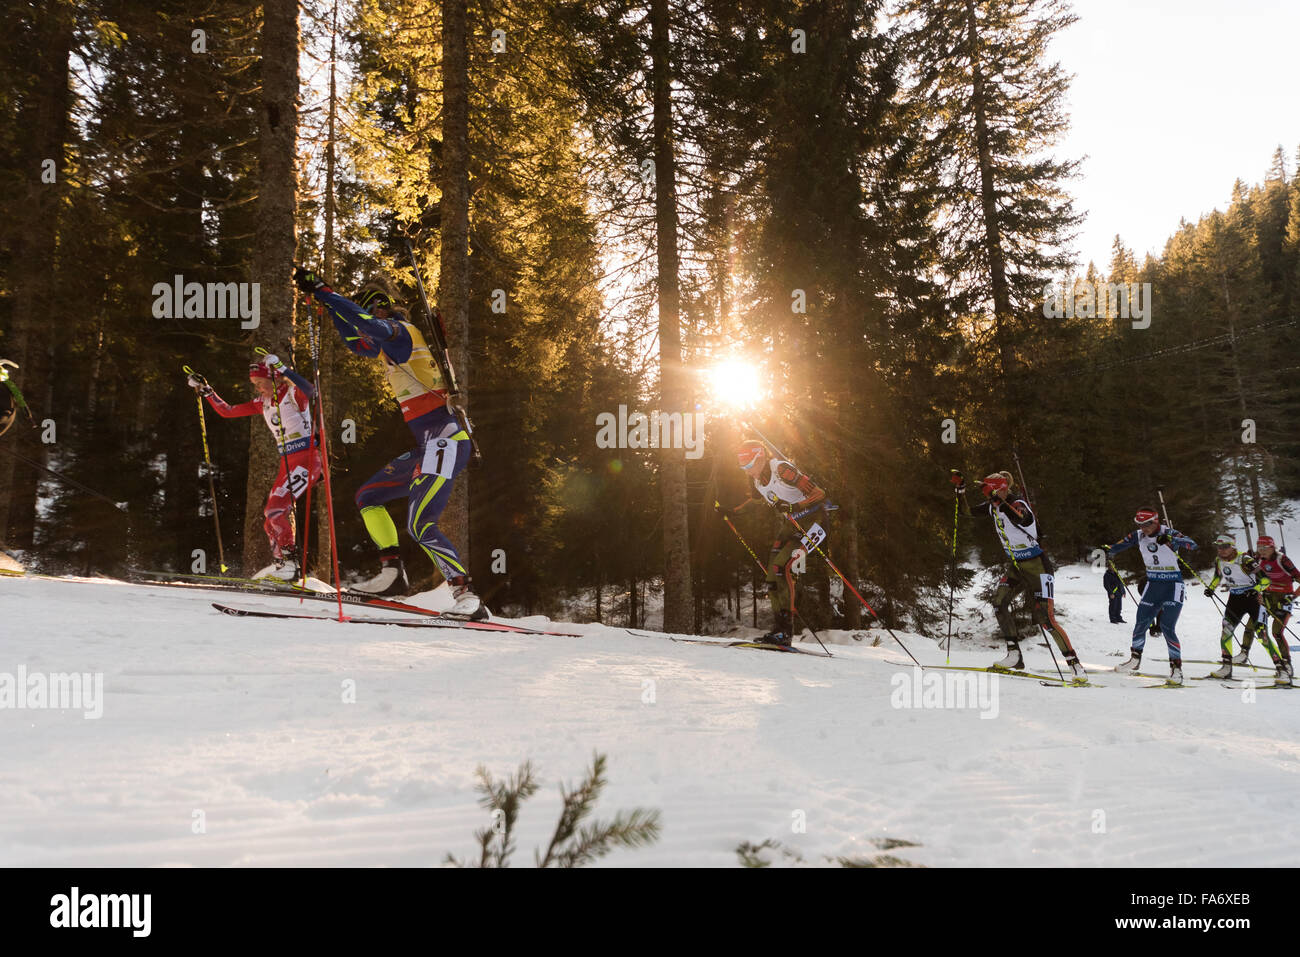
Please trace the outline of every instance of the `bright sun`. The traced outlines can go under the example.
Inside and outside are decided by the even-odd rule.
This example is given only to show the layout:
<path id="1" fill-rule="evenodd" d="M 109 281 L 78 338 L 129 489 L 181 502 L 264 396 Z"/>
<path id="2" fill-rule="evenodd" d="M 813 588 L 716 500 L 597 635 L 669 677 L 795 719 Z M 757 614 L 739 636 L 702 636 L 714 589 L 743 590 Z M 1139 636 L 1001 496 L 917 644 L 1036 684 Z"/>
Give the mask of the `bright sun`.
<path id="1" fill-rule="evenodd" d="M 707 374 L 710 390 L 716 402 L 734 409 L 742 409 L 756 405 L 765 395 L 758 368 L 749 363 L 733 359 L 727 360 L 709 368 Z"/>

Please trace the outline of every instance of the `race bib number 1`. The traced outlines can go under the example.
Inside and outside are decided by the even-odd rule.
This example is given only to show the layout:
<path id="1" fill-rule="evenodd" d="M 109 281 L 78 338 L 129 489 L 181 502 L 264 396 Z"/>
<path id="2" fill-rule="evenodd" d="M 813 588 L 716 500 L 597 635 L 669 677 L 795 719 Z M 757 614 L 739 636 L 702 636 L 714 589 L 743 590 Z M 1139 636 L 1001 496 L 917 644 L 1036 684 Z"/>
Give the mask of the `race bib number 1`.
<path id="1" fill-rule="evenodd" d="M 809 529 L 803 538 L 801 543 L 805 550 L 810 552 L 816 549 L 821 542 L 825 539 L 826 533 L 819 524 L 813 524 Z"/>
<path id="2" fill-rule="evenodd" d="M 426 448 L 420 471 L 422 475 L 437 475 L 446 479 L 452 479 L 457 457 L 457 444 L 445 438 L 439 438 L 430 442 Z"/>

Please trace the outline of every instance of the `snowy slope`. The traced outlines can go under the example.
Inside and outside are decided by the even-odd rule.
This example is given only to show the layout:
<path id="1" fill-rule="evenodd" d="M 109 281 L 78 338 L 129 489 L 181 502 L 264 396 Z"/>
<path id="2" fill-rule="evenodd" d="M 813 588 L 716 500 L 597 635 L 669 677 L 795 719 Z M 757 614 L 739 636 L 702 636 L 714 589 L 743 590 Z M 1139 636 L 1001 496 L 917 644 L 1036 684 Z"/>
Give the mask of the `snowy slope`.
<path id="1" fill-rule="evenodd" d="M 104 710 L 98 721 L 70 711 L 0 710 L 0 865 L 432 865 L 473 852 L 473 831 L 489 823 L 472 788 L 477 764 L 502 777 L 531 757 L 548 785 L 524 807 L 516 865 L 531 864 L 532 847 L 547 840 L 559 805 L 555 782 L 577 780 L 595 750 L 608 753 L 610 782 L 600 812 L 640 806 L 662 809 L 664 837 L 649 849 L 614 853 L 605 865 L 735 865 L 735 845 L 775 838 L 817 864 L 827 855 L 870 856 L 883 836 L 917 842 L 893 854 L 923 865 L 1292 865 L 1300 855 L 1300 691 L 1260 691 L 1255 699 L 1211 681 L 1175 691 L 1145 690 L 1148 680 L 1099 675 L 1100 689 L 1061 689 L 1022 679 L 996 679 L 996 709 L 900 708 L 891 683 L 909 678 L 905 656 L 886 636 L 880 648 L 839 636 L 835 660 L 673 642 L 597 625 L 571 626 L 582 638 L 530 637 L 336 623 L 233 619 L 211 610 L 210 601 L 327 613 L 324 603 L 123 584 L 0 578 L 0 672 L 104 672 Z M 1061 619 L 1089 664 L 1112 667 L 1128 644 L 1128 627 L 1107 624 L 1100 580 L 1088 568 L 1070 567 L 1057 573 Z M 1210 602 L 1194 592 L 1180 625 L 1187 658 L 1217 658 L 1217 617 Z M 941 663 L 944 653 L 922 636 L 902 635 L 922 662 Z M 983 665 L 1001 655 L 970 643 L 954 661 Z M 1051 669 L 1047 650 L 1026 644 L 1029 667 Z M 357 703 L 342 703 L 343 682 L 355 681 Z M 206 833 L 191 833 L 196 810 L 204 813 Z M 1188 678 L 1211 667 L 1188 665 Z"/>

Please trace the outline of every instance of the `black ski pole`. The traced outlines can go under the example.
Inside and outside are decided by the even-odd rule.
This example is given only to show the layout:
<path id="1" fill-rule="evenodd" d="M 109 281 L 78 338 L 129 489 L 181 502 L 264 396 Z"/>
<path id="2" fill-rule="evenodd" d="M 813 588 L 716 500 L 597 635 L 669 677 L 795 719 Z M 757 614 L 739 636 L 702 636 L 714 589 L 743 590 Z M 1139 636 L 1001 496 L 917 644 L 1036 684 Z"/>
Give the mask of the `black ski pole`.
<path id="1" fill-rule="evenodd" d="M 46 473 L 59 480 L 83 491 L 92 496 L 108 503 L 123 512 L 128 512 L 127 502 L 116 502 L 107 496 L 57 471 L 30 459 L 11 449 L 8 451 L 18 460 L 30 466 Z"/>
<path id="2" fill-rule="evenodd" d="M 948 630 L 946 650 L 946 663 L 950 664 L 950 658 L 955 595 L 955 584 L 957 565 L 957 541 L 959 520 L 960 494 L 956 487 L 964 481 L 960 472 L 953 468 L 950 473 L 954 483 L 954 522 L 952 540 L 952 550 L 950 572 L 950 593 L 948 613 Z"/>
<path id="3" fill-rule="evenodd" d="M 224 551 L 219 520 L 217 498 L 215 490 L 214 469 L 210 456 L 206 432 L 205 413 L 202 394 L 196 392 L 196 399 L 198 407 L 203 451 L 213 508 L 214 526 L 218 547 L 220 572 L 224 574 L 228 570 L 224 558 Z M 203 376 L 199 375 L 186 364 L 182 370 L 206 387 L 207 383 Z"/>

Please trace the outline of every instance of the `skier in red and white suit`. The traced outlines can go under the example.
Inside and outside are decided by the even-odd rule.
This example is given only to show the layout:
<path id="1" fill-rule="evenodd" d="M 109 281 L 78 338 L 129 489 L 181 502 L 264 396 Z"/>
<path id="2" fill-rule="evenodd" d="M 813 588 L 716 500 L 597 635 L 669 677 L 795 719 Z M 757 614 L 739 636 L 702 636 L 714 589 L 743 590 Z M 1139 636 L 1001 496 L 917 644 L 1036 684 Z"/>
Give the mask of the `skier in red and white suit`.
<path id="1" fill-rule="evenodd" d="M 269 354 L 249 365 L 249 376 L 258 394 L 256 398 L 235 406 L 228 405 L 202 378 L 191 376 L 187 382 L 206 398 L 212 409 L 224 418 L 237 418 L 262 414 L 277 444 L 280 466 L 264 508 L 264 527 L 271 546 L 273 563 L 253 576 L 292 580 L 298 576 L 298 568 L 293 556 L 295 541 L 294 503 L 310 487 L 323 478 L 323 465 L 317 440 L 313 435 L 310 404 L 314 394 L 314 388 L 276 356 Z"/>

